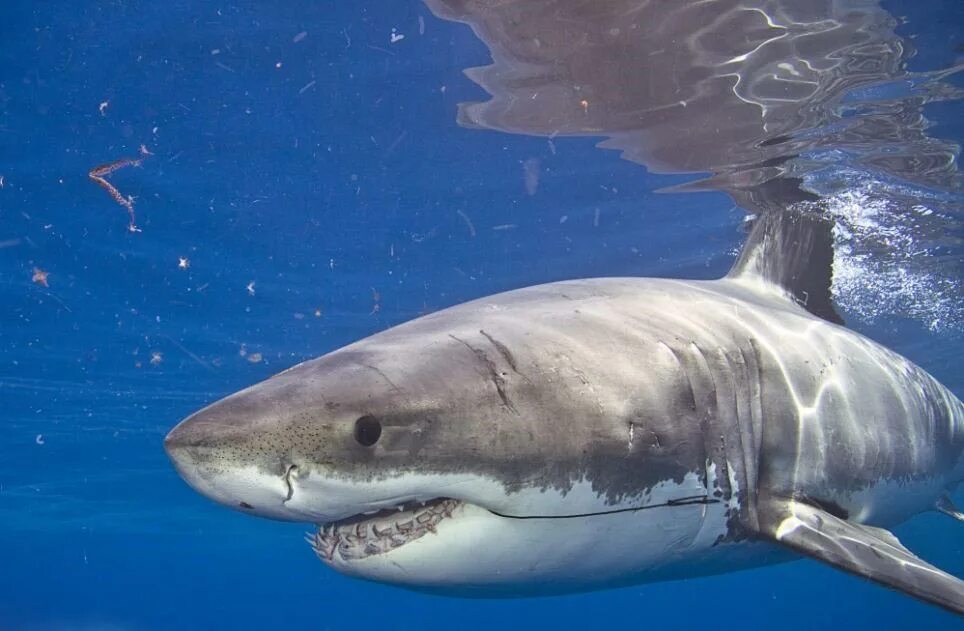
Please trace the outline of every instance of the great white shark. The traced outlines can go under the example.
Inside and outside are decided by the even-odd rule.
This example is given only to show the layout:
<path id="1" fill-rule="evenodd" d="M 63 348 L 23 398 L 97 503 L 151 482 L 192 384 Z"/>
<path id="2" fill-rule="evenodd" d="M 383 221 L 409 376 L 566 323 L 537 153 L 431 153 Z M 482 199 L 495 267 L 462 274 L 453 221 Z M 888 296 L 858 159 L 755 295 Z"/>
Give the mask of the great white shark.
<path id="1" fill-rule="evenodd" d="M 418 318 L 282 372 L 193 414 L 170 432 L 164 444 L 180 475 L 197 491 L 231 508 L 262 517 L 318 524 L 308 541 L 322 561 L 344 574 L 421 590 L 458 595 L 497 596 L 561 593 L 732 571 L 804 555 L 953 611 L 964 614 L 964 582 L 913 555 L 888 529 L 918 513 L 935 509 L 963 518 L 946 496 L 964 476 L 964 404 L 914 363 L 842 325 L 830 301 L 832 250 L 828 221 L 805 213 L 775 212 L 759 217 L 731 273 L 714 281 L 635 278 L 605 278 L 547 283 L 476 300 Z"/>

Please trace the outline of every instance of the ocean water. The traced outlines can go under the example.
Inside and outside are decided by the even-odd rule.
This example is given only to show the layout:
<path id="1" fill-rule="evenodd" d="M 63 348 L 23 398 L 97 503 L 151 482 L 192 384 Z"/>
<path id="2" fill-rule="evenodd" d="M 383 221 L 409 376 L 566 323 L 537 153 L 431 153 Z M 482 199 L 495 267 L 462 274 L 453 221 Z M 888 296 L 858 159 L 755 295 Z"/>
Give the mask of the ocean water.
<path id="1" fill-rule="evenodd" d="M 953 615 L 806 560 L 744 572 L 562 597 L 510 600 L 468 600 L 428 596 L 344 577 L 321 565 L 301 539 L 306 526 L 257 519 L 224 509 L 188 489 L 170 466 L 161 442 L 174 423 L 206 404 L 288 367 L 427 312 L 500 291 L 566 278 L 627 275 L 717 278 L 727 271 L 745 237 L 745 217 L 774 206 L 819 207 L 838 221 L 834 295 L 847 324 L 915 360 L 960 396 L 964 394 L 963 199 L 957 160 L 964 133 L 961 68 L 964 58 L 964 4 L 955 1 L 715 2 L 696 10 L 668 3 L 482 2 L 136 2 L 33 3 L 10 0 L 0 5 L 0 630 L 85 629 L 642 628 L 916 628 L 961 625 Z M 934 512 L 917 516 L 895 530 L 907 547 L 956 576 L 964 575 L 962 525 Z"/>

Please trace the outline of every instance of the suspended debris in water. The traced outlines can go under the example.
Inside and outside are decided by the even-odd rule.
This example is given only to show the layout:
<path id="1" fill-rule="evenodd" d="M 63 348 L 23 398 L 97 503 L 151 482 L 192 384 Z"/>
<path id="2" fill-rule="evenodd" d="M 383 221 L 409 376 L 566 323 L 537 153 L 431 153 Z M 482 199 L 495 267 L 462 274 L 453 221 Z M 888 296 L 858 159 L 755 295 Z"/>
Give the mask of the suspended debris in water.
<path id="1" fill-rule="evenodd" d="M 466 213 L 461 210 L 456 210 L 457 214 L 462 218 L 466 225 L 469 231 L 471 237 L 475 238 L 476 234 L 476 230 L 473 223 Z"/>
<path id="2" fill-rule="evenodd" d="M 141 144 L 141 158 L 123 158 L 107 164 L 96 167 L 89 172 L 89 178 L 106 190 L 117 203 L 126 209 L 129 215 L 129 232 L 141 232 L 135 223 L 134 198 L 130 196 L 125 197 L 106 179 L 108 175 L 120 169 L 130 166 L 140 166 L 144 156 L 152 154 Z"/>
<path id="3" fill-rule="evenodd" d="M 32 280 L 35 284 L 40 285 L 44 287 L 49 287 L 48 280 L 49 272 L 43 270 L 37 267 L 33 268 Z"/>
<path id="4" fill-rule="evenodd" d="M 523 162 L 523 168 L 524 182 L 526 193 L 530 196 L 534 195 L 538 189 L 540 177 L 540 160 L 536 158 L 529 158 Z"/>

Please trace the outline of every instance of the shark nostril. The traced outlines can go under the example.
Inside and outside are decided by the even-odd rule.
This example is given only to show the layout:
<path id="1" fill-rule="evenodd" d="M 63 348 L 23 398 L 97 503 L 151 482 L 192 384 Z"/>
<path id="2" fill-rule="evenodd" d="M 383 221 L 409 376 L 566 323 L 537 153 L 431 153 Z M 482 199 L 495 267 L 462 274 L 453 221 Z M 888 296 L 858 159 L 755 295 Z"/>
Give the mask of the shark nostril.
<path id="1" fill-rule="evenodd" d="M 248 502 L 241 501 L 239 504 L 240 507 L 244 509 L 253 509 L 253 506 L 247 503 Z"/>

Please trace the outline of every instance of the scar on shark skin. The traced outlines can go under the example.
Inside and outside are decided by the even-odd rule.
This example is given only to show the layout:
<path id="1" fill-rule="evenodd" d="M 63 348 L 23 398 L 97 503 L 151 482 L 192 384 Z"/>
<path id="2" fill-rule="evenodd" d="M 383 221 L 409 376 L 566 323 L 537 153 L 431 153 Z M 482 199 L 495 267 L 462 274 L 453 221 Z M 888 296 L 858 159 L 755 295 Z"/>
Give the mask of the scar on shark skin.
<path id="1" fill-rule="evenodd" d="M 472 352 L 480 363 L 485 367 L 489 377 L 496 389 L 498 395 L 504 406 L 513 413 L 518 414 L 517 410 L 508 396 L 505 389 L 506 382 L 504 377 L 506 373 L 500 373 L 496 365 L 488 355 L 484 349 L 474 347 L 465 341 L 459 338 L 454 335 L 450 334 L 449 337 L 463 345 Z"/>
<path id="2" fill-rule="evenodd" d="M 153 154 L 142 144 L 139 150 L 141 158 L 123 158 L 94 168 L 88 172 L 89 178 L 106 190 L 117 203 L 126 209 L 129 215 L 129 222 L 128 231 L 133 232 L 141 232 L 135 223 L 134 200 L 132 196 L 123 196 L 117 188 L 105 178 L 117 170 L 130 166 L 139 166 L 145 157 Z"/>

